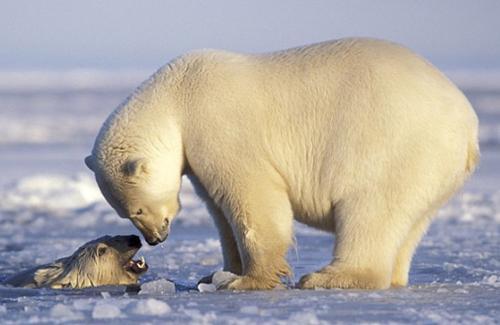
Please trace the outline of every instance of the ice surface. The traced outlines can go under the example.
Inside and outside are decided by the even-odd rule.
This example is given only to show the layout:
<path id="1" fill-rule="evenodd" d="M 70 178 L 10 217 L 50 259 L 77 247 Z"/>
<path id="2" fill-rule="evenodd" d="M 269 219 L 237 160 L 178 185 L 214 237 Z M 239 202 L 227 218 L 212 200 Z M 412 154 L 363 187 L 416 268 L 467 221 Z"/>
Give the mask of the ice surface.
<path id="1" fill-rule="evenodd" d="M 0 285 L 0 318 L 2 323 L 35 323 L 76 322 L 80 323 L 127 322 L 198 324 L 257 324 L 390 323 L 470 323 L 493 324 L 500 321 L 500 88 L 489 82 L 486 90 L 480 88 L 482 80 L 470 80 L 467 95 L 479 113 L 482 151 L 480 167 L 464 189 L 440 210 L 436 219 L 418 249 L 413 261 L 409 287 L 382 291 L 336 290 L 305 291 L 293 289 L 265 292 L 237 292 L 196 290 L 196 281 L 222 267 L 222 254 L 213 223 L 189 182 L 183 181 L 181 197 L 183 210 L 175 220 L 168 241 L 154 247 L 144 245 L 141 249 L 151 269 L 142 277 L 142 290 L 138 293 L 120 288 L 96 288 L 89 290 L 20 289 Z M 121 76 L 114 80 L 84 72 L 73 72 L 73 76 L 61 82 L 55 74 L 46 79 L 43 74 L 34 75 L 30 84 L 19 75 L 3 79 L 0 73 L 0 120 L 7 121 L 0 129 L 0 166 L 2 173 L 0 180 L 0 281 L 24 268 L 49 262 L 72 253 L 84 242 L 105 234 L 112 235 L 138 233 L 128 220 L 120 219 L 102 198 L 91 173 L 84 167 L 83 158 L 90 152 L 95 134 L 106 116 L 131 91 L 132 85 Z M 288 257 L 297 281 L 304 274 L 314 271 L 328 263 L 332 253 L 333 237 L 308 227 L 296 224 L 296 252 L 293 248 Z M 103 80 L 101 84 L 92 80 Z"/>

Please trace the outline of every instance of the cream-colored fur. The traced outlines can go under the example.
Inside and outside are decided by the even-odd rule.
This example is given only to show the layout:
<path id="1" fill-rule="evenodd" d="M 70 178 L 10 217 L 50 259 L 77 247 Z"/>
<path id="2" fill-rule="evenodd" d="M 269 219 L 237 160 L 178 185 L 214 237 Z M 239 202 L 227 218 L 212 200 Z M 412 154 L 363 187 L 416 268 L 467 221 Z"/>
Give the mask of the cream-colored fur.
<path id="1" fill-rule="evenodd" d="M 302 278 L 299 285 L 304 288 L 387 288 L 391 285 L 406 285 L 412 255 L 434 213 L 463 183 L 473 170 L 478 160 L 477 117 L 464 95 L 431 64 L 402 46 L 384 41 L 354 38 L 321 43 L 268 54 L 247 55 L 211 50 L 195 52 L 177 58 L 154 74 L 107 119 L 98 136 L 91 156 L 86 159 L 105 197 L 122 217 L 130 218 L 151 245 L 167 238 L 170 222 L 177 212 L 181 174 L 191 177 L 209 206 L 221 236 L 225 269 L 242 275 L 226 285 L 231 289 L 268 289 L 279 285 L 281 276 L 291 274 L 285 256 L 292 240 L 293 219 L 337 235 L 333 261 L 325 268 Z"/>
<path id="2" fill-rule="evenodd" d="M 71 256 L 59 259 L 52 263 L 33 268 L 14 275 L 7 279 L 4 283 L 13 286 L 35 288 L 48 287 L 56 289 L 63 288 L 81 288 L 108 285 L 128 285 L 137 284 L 139 276 L 148 269 L 146 264 L 141 270 L 131 268 L 131 260 L 140 247 L 140 239 L 136 236 L 104 236 L 89 242 L 82 246 Z"/>

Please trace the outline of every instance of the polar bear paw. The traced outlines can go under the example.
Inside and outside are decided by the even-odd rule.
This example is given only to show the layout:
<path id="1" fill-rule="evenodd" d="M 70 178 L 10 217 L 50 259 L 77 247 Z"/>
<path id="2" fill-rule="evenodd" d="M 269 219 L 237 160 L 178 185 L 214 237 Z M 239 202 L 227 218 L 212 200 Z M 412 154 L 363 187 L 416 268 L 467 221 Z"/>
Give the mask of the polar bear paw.
<path id="1" fill-rule="evenodd" d="M 368 269 L 362 270 L 339 268 L 333 266 L 329 266 L 317 272 L 311 273 L 306 275 L 301 278 L 297 286 L 302 289 L 313 289 L 320 288 L 331 289 L 336 288 L 351 289 L 355 288 L 360 289 L 385 289 L 389 287 L 390 282 L 384 274 L 380 272 L 376 272 Z"/>
<path id="2" fill-rule="evenodd" d="M 248 276 L 237 276 L 227 281 L 220 284 L 216 289 L 237 290 L 267 290 L 282 286 L 281 282 L 278 280 L 274 280 L 263 278 L 259 278 Z"/>

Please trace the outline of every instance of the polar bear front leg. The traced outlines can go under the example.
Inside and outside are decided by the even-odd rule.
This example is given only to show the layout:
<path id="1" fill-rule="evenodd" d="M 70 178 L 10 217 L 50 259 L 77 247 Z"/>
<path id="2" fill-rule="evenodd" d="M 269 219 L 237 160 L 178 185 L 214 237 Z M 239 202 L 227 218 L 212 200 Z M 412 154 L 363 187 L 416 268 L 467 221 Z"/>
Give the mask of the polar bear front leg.
<path id="1" fill-rule="evenodd" d="M 237 243 L 232 231 L 231 227 L 225 217 L 222 211 L 212 203 L 209 209 L 218 230 L 220 239 L 223 256 L 224 264 L 223 270 L 239 275 L 243 274 L 242 273 L 242 265 L 241 260 L 238 249 Z"/>
<path id="2" fill-rule="evenodd" d="M 270 187 L 261 187 L 261 191 L 256 191 L 232 203 L 227 213 L 236 239 L 242 262 L 242 275 L 235 278 L 222 286 L 222 289 L 243 290 L 271 289 L 281 285 L 281 276 L 291 276 L 290 268 L 286 260 L 286 254 L 292 239 L 293 216 L 290 203 L 286 194 L 276 191 L 269 190 Z"/>
<path id="3" fill-rule="evenodd" d="M 230 226 L 223 213 L 215 204 L 211 199 L 207 198 L 205 200 L 207 208 L 214 221 L 219 233 L 219 237 L 223 256 L 223 261 L 224 265 L 223 270 L 238 275 L 242 275 L 242 266 L 237 244 Z M 214 273 L 206 276 L 199 280 L 198 283 L 212 283 L 212 280 Z"/>

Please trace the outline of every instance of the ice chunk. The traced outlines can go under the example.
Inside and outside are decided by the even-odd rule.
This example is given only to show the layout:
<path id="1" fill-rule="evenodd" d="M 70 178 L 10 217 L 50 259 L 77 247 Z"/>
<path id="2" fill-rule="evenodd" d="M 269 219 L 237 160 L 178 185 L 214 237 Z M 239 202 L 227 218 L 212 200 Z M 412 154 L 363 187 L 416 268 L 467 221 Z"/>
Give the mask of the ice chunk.
<path id="1" fill-rule="evenodd" d="M 74 312 L 70 306 L 67 306 L 60 303 L 58 303 L 51 308 L 50 312 L 50 316 L 59 320 L 65 321 L 83 319 L 83 315 L 79 313 Z"/>
<path id="2" fill-rule="evenodd" d="M 138 301 L 134 309 L 133 308 L 133 313 L 140 315 L 159 316 L 164 315 L 170 313 L 171 309 L 168 304 L 162 301 L 156 299 L 150 298 L 151 299 L 142 300 Z"/>
<path id="3" fill-rule="evenodd" d="M 211 283 L 210 284 L 204 283 L 199 283 L 197 287 L 200 292 L 215 292 L 217 289 L 215 285 Z"/>
<path id="4" fill-rule="evenodd" d="M 175 293 L 175 284 L 172 282 L 165 279 L 158 279 L 160 280 L 156 280 L 148 282 L 147 282 L 141 285 L 141 289 L 139 293 L 140 294 L 161 295 Z"/>
<path id="5" fill-rule="evenodd" d="M 221 288 L 221 286 L 225 284 L 234 278 L 238 276 L 230 272 L 224 271 L 218 271 L 213 274 L 212 279 L 212 283 L 207 284 L 205 283 L 200 283 L 197 287 L 200 292 L 213 292 Z"/>
<path id="6" fill-rule="evenodd" d="M 485 281 L 487 284 L 494 285 L 497 281 L 498 277 L 496 275 L 492 275 L 488 277 L 487 277 Z"/>
<path id="7" fill-rule="evenodd" d="M 228 282 L 237 277 L 237 275 L 230 272 L 224 271 L 219 271 L 215 272 L 212 279 L 212 283 L 217 289 Z"/>
<path id="8" fill-rule="evenodd" d="M 114 318 L 118 318 L 122 316 L 122 314 L 120 308 L 115 305 L 112 304 L 107 302 L 100 302 L 95 305 L 93 310 L 92 313 L 92 318 L 97 319 Z"/>
<path id="9" fill-rule="evenodd" d="M 6 306 L 2 305 L 0 305 L 0 314 L 6 313 L 7 311 L 7 310 Z"/>

